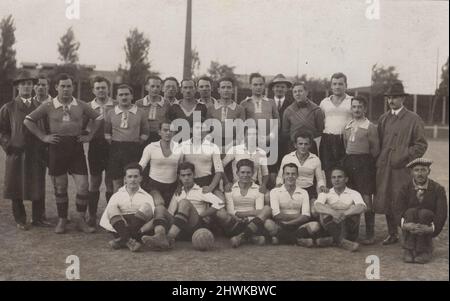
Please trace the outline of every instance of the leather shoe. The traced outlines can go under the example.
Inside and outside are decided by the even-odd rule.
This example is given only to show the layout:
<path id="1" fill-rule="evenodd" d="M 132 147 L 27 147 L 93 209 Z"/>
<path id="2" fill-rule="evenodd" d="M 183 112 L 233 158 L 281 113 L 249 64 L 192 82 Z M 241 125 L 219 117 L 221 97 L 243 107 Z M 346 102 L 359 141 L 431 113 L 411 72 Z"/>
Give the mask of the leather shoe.
<path id="1" fill-rule="evenodd" d="M 430 262 L 432 258 L 432 254 L 428 252 L 427 252 L 419 254 L 415 258 L 415 262 L 420 264 L 424 264 Z"/>
<path id="2" fill-rule="evenodd" d="M 30 228 L 31 227 L 27 224 L 21 223 L 17 223 L 17 228 L 24 231 L 28 231 Z"/>
<path id="3" fill-rule="evenodd" d="M 50 222 L 46 220 L 38 220 L 36 221 L 32 221 L 32 226 L 39 227 L 43 227 L 47 228 L 54 227 L 54 226 L 55 225 Z"/>
<path id="4" fill-rule="evenodd" d="M 398 236 L 387 235 L 389 236 L 385 237 L 387 238 L 383 240 L 382 245 L 389 245 L 397 243 L 399 241 Z"/>
<path id="5" fill-rule="evenodd" d="M 407 249 L 405 249 L 404 252 L 403 257 L 403 261 L 406 263 L 414 263 L 414 256 L 412 251 Z"/>

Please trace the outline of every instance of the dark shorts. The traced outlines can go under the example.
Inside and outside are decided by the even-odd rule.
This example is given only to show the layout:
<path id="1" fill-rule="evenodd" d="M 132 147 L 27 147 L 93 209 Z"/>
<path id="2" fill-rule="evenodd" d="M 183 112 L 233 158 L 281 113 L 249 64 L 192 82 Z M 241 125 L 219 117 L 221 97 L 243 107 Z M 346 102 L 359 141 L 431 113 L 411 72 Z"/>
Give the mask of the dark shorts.
<path id="1" fill-rule="evenodd" d="M 355 190 L 364 195 L 370 195 L 375 193 L 376 185 L 375 186 L 376 172 L 375 161 L 373 157 L 369 154 L 363 154 L 359 155 L 347 155 L 344 159 L 344 167 L 348 175 L 349 180 L 348 185 L 350 188 Z"/>
<path id="2" fill-rule="evenodd" d="M 165 204 L 165 208 L 169 205 L 173 195 L 177 188 L 178 182 L 170 183 L 162 183 L 155 180 L 147 177 L 146 181 L 145 182 L 145 186 L 143 186 L 143 189 L 149 193 L 154 190 L 158 191 L 161 195 L 163 197 Z"/>
<path id="3" fill-rule="evenodd" d="M 310 201 L 312 199 L 317 199 L 318 196 L 316 187 L 314 185 L 307 188 L 304 188 L 308 193 Z"/>
<path id="4" fill-rule="evenodd" d="M 77 137 L 67 136 L 60 136 L 60 141 L 56 144 L 50 144 L 49 147 L 49 164 L 48 162 L 49 174 L 51 176 L 60 176 L 68 173 L 72 174 L 83 175 L 88 175 L 86 160 L 83 147 L 83 144 L 77 141 Z"/>
<path id="5" fill-rule="evenodd" d="M 123 168 L 128 164 L 132 162 L 139 162 L 141 155 L 141 147 L 139 143 L 135 142 L 120 142 L 112 141 L 110 147 L 108 164 L 107 168 L 107 172 L 111 179 L 115 180 L 123 178 L 125 174 Z"/>
<path id="6" fill-rule="evenodd" d="M 97 176 L 102 174 L 102 172 L 106 170 L 108 165 L 109 151 L 109 146 L 108 142 L 104 139 L 94 139 L 89 143 L 88 158 L 89 171 L 91 175 Z"/>
<path id="7" fill-rule="evenodd" d="M 194 179 L 195 184 L 199 185 L 200 187 L 209 186 L 211 183 L 213 179 L 213 177 L 212 175 L 208 175 L 210 176 L 206 176 L 197 178 Z"/>
<path id="8" fill-rule="evenodd" d="M 345 156 L 345 148 L 342 134 L 340 135 L 324 134 L 322 136 L 320 144 L 319 155 L 322 164 L 322 168 L 326 171 L 328 171 L 335 166 L 341 163 L 342 160 Z"/>

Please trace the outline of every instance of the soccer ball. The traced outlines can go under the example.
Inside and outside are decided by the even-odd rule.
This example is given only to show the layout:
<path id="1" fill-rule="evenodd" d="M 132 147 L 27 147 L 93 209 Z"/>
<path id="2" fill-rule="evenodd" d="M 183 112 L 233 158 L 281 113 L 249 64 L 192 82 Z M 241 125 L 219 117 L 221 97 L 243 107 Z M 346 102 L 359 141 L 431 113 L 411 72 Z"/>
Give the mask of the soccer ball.
<path id="1" fill-rule="evenodd" d="M 195 249 L 201 251 L 205 251 L 213 249 L 214 245 L 214 236 L 212 232 L 205 228 L 200 228 L 193 233 L 192 238 L 192 244 L 194 248 Z"/>

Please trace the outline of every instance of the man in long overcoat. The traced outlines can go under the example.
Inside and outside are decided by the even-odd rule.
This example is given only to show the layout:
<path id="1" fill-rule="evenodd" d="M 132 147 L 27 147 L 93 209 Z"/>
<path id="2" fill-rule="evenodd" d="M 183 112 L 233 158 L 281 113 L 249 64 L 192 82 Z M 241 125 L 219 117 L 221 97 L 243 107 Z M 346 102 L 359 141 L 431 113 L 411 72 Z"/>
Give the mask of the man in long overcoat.
<path id="1" fill-rule="evenodd" d="M 398 240 L 398 230 L 392 207 L 397 194 L 402 186 L 411 181 L 411 175 L 406 165 L 412 160 L 423 156 L 427 149 L 427 143 L 424 133 L 424 124 L 422 119 L 416 114 L 405 108 L 403 104 L 408 94 L 404 90 L 402 82 L 394 82 L 385 95 L 390 109 L 379 118 L 378 123 L 378 129 L 381 146 L 381 151 L 377 161 L 376 185 L 377 185 L 376 195 L 374 201 L 374 213 L 385 214 L 388 228 L 388 235 L 382 245 L 395 244 Z"/>
<path id="2" fill-rule="evenodd" d="M 7 103 L 0 109 L 0 143 L 6 154 L 4 185 L 4 199 L 12 199 L 12 204 L 13 214 L 18 228 L 22 230 L 28 230 L 27 218 L 23 200 L 32 200 L 32 224 L 35 226 L 51 226 L 45 219 L 45 187 L 46 155 L 45 144 L 41 142 L 33 135 L 28 130 L 23 124 L 25 117 L 40 105 L 38 101 L 32 98 L 33 85 L 36 80 L 30 76 L 28 72 L 21 72 L 13 83 L 18 88 L 18 95 L 15 100 Z"/>

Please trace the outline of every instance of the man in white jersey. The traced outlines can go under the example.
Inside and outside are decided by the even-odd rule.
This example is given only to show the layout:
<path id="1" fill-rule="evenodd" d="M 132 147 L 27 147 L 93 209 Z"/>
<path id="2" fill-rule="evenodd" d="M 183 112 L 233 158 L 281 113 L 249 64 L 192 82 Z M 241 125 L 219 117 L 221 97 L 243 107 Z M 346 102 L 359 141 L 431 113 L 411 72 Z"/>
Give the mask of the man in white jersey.
<path id="1" fill-rule="evenodd" d="M 184 162 L 179 165 L 178 172 L 179 179 L 181 183 L 181 189 L 172 198 L 168 211 L 172 215 L 170 228 L 167 232 L 161 233 L 157 233 L 153 236 L 144 236 L 143 241 L 146 245 L 154 249 L 165 250 L 173 247 L 175 240 L 191 240 L 193 232 L 201 228 L 208 228 L 213 219 L 215 219 L 218 210 L 224 208 L 224 202 L 212 193 L 203 193 L 202 190 L 194 181 L 195 166 L 189 162 Z"/>
<path id="2" fill-rule="evenodd" d="M 320 215 L 320 222 L 329 235 L 329 237 L 318 238 L 315 242 L 319 245 L 324 246 L 324 241 L 327 241 L 352 252 L 357 251 L 360 245 L 356 242 L 359 232 L 360 216 L 367 208 L 360 193 L 347 187 L 346 184 L 348 180 L 345 170 L 341 167 L 334 167 L 331 172 L 331 180 L 334 187 L 327 193 L 320 193 L 314 205 L 316 210 Z"/>
<path id="3" fill-rule="evenodd" d="M 174 132 L 169 121 L 166 120 L 161 122 L 159 133 L 161 139 L 146 146 L 139 162 L 143 169 L 148 165 L 150 165 L 149 170 L 147 185 L 145 188 L 155 199 L 156 203 L 168 206 L 173 194 L 177 187 L 177 171 L 178 165 L 182 159 L 182 156 L 180 152 L 175 151 L 178 147 L 178 143 L 174 142 L 172 139 Z"/>
<path id="4" fill-rule="evenodd" d="M 345 147 L 343 141 L 343 133 L 345 125 L 351 120 L 351 101 L 352 97 L 346 94 L 347 82 L 347 78 L 345 74 L 341 73 L 334 73 L 331 78 L 331 85 L 332 95 L 322 100 L 320 106 L 325 116 L 325 127 L 322 136 L 319 149 L 319 154 L 326 177 L 328 187 L 331 187 L 331 183 L 330 179 L 331 173 L 331 169 L 339 163 L 345 156 Z"/>
<path id="5" fill-rule="evenodd" d="M 204 193 L 214 192 L 218 193 L 220 192 L 216 190 L 223 174 L 223 170 L 222 161 L 220 155 L 220 150 L 218 146 L 205 137 L 209 134 L 209 129 L 206 124 L 199 122 L 194 122 L 193 127 L 193 134 L 191 139 L 180 144 L 179 151 L 182 153 L 184 162 L 192 162 L 196 167 L 194 178 L 194 182 L 202 188 Z M 219 197 L 223 197 L 221 191 Z"/>
<path id="6" fill-rule="evenodd" d="M 233 180 L 228 179 L 226 175 L 223 177 L 225 189 L 225 192 L 229 192 L 234 182 L 237 182 L 238 178 L 237 173 L 237 162 L 243 159 L 248 159 L 254 162 L 254 168 L 253 181 L 259 185 L 260 192 L 264 194 L 267 193 L 267 183 L 269 178 L 269 174 L 267 160 L 267 156 L 265 151 L 257 146 L 257 129 L 246 127 L 244 130 L 244 143 L 231 147 L 228 151 L 222 162 L 225 168 L 231 161 L 232 163 Z"/>
<path id="7" fill-rule="evenodd" d="M 253 181 L 254 167 L 253 161 L 247 159 L 243 159 L 237 162 L 237 172 L 239 180 L 233 184 L 231 191 L 226 193 L 226 206 L 227 212 L 218 212 L 217 215 L 220 223 L 224 229 L 226 235 L 231 237 L 230 241 L 233 248 L 237 248 L 242 244 L 251 240 L 260 245 L 265 244 L 265 237 L 266 233 L 264 227 L 264 221 L 271 216 L 271 211 L 270 207 L 264 205 L 264 194 L 261 193 L 258 185 Z"/>
<path id="8" fill-rule="evenodd" d="M 133 252 L 139 251 L 142 246 L 141 238 L 143 234 L 141 230 L 145 223 L 152 223 L 151 230 L 158 234 L 166 229 L 164 227 L 167 223 L 167 221 L 156 220 L 156 216 L 164 216 L 164 212 L 168 211 L 162 206 L 155 206 L 153 198 L 140 187 L 142 179 L 142 169 L 140 165 L 136 163 L 130 163 L 125 168 L 124 186 L 119 189 L 111 198 L 101 218 L 100 225 L 107 230 L 114 233 L 115 238 L 109 242 L 110 246 L 114 249 L 119 249 L 127 246 Z"/>
<path id="9" fill-rule="evenodd" d="M 313 137 L 311 133 L 307 131 L 298 131 L 294 137 L 293 143 L 297 149 L 297 150 L 283 157 L 281 164 L 281 168 L 278 174 L 276 183 L 278 188 L 284 184 L 284 172 L 283 167 L 287 164 L 292 163 L 296 165 L 298 169 L 298 176 L 296 179 L 297 186 L 306 190 L 309 196 L 311 212 L 312 217 L 316 218 L 317 216 L 313 208 L 314 201 L 317 199 L 318 192 L 328 192 L 325 183 L 321 166 L 321 162 L 318 156 L 310 152 L 313 141 Z M 316 181 L 317 188 L 313 185 Z"/>
<path id="10" fill-rule="evenodd" d="M 296 243 L 301 246 L 312 247 L 314 243 L 315 234 L 320 230 L 320 224 L 316 221 L 311 221 L 310 206 L 308 192 L 297 185 L 297 181 L 299 174 L 299 169 L 295 163 L 289 163 L 282 166 L 282 172 L 284 183 L 281 187 L 275 188 L 270 191 L 270 202 L 273 219 L 267 219 L 264 226 L 272 238 L 272 244 L 283 243 Z"/>

